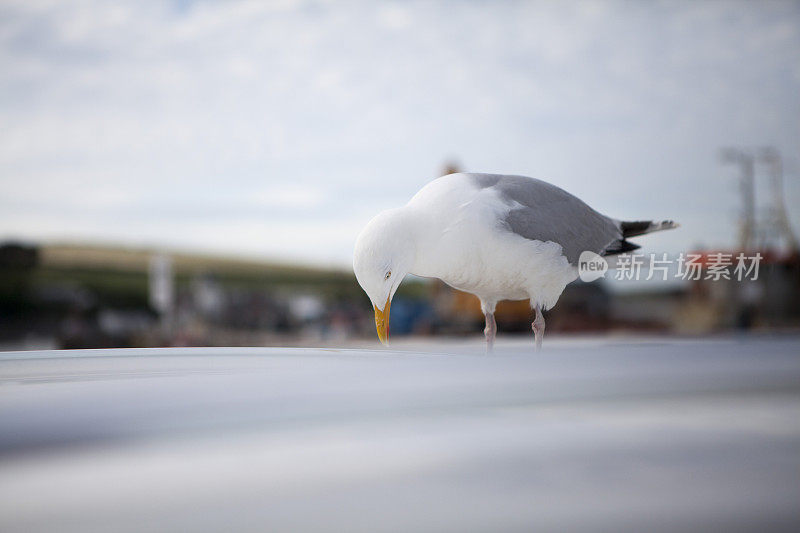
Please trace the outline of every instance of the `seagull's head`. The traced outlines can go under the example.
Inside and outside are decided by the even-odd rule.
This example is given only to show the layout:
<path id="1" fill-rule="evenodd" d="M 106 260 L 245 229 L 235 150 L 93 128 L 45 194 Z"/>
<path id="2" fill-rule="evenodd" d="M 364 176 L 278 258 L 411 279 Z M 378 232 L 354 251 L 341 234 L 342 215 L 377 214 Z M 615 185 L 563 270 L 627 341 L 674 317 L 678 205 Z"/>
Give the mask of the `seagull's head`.
<path id="1" fill-rule="evenodd" d="M 358 236 L 355 246 L 353 265 L 357 280 L 370 299 L 374 309 L 377 334 L 382 344 L 387 345 L 390 306 L 392 297 L 403 279 L 410 271 L 415 259 L 415 248 L 413 239 L 401 209 L 393 209 L 381 213 L 371 220 Z"/>

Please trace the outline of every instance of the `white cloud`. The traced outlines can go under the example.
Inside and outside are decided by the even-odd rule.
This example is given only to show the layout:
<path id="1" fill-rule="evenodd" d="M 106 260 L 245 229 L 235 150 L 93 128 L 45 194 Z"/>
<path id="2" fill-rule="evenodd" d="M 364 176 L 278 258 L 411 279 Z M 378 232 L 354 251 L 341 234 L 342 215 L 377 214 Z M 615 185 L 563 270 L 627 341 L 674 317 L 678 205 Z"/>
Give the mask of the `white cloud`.
<path id="1" fill-rule="evenodd" d="M 317 188 L 301 187 L 290 185 L 284 185 L 280 186 L 272 186 L 257 192 L 253 195 L 253 199 L 260 205 L 267 207 L 281 207 L 293 209 L 298 208 L 306 209 L 318 207 L 325 202 L 325 196 L 323 191 Z"/>

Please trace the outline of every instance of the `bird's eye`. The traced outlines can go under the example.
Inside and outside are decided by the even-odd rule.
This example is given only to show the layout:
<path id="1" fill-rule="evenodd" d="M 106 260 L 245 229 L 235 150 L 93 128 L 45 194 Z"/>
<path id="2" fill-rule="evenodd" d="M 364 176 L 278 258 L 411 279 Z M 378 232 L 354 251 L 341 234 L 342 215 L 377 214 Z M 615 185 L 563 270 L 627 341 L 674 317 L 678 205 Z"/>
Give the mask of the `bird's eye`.
<path id="1" fill-rule="evenodd" d="M 384 280 L 388 280 L 390 277 L 392 273 L 390 272 L 392 271 L 388 271 L 385 276 Z"/>

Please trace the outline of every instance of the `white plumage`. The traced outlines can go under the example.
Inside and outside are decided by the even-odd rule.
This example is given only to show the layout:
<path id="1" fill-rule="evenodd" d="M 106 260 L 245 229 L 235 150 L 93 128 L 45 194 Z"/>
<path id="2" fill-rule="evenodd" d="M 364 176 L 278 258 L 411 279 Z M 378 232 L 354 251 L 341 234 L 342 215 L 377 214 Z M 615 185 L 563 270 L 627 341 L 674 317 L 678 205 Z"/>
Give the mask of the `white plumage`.
<path id="1" fill-rule="evenodd" d="M 411 273 L 421 276 L 438 278 L 455 288 L 474 294 L 480 298 L 485 313 L 493 311 L 498 301 L 528 299 L 546 309 L 554 305 L 566 285 L 577 277 L 577 269 L 570 265 L 558 244 L 527 239 L 503 228 L 499 222 L 518 205 L 503 198 L 497 189 L 476 187 L 462 174 L 452 174 L 433 181 L 418 192 L 405 207 L 415 215 L 409 218 L 409 230 L 416 233 L 417 254 Z"/>
<path id="2" fill-rule="evenodd" d="M 357 239 L 354 257 L 354 271 L 360 284 L 374 305 L 379 338 L 385 341 L 391 297 L 406 274 L 440 279 L 451 286 L 478 296 L 487 321 L 486 334 L 490 350 L 494 339 L 494 310 L 498 301 L 529 299 L 536 315 L 533 325 L 538 347 L 544 330 L 544 320 L 540 312 L 554 306 L 567 284 L 578 278 L 577 257 L 583 250 L 605 255 L 637 248 L 625 240 L 626 236 L 674 226 L 671 222 L 656 224 L 649 222 L 624 223 L 601 215 L 572 195 L 546 182 L 525 177 L 484 174 L 452 174 L 434 180 L 421 189 L 405 206 L 380 213 L 365 228 Z"/>

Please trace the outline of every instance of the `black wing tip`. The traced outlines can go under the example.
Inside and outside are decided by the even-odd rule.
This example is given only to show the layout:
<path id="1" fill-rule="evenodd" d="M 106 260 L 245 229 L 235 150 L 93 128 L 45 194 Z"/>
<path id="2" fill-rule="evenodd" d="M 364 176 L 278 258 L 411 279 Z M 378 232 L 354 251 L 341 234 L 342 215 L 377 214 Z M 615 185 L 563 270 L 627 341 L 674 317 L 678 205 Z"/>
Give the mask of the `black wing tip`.
<path id="1" fill-rule="evenodd" d="M 602 255 L 607 256 L 616 255 L 628 252 L 641 248 L 641 246 L 637 244 L 628 241 L 624 239 L 617 240 L 613 242 L 603 251 Z"/>
<path id="2" fill-rule="evenodd" d="M 622 232 L 623 239 L 662 230 L 671 229 L 679 227 L 679 224 L 671 220 L 655 221 L 624 221 L 620 223 L 620 228 Z"/>

